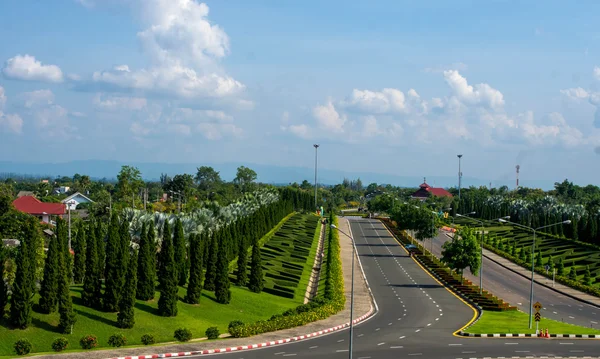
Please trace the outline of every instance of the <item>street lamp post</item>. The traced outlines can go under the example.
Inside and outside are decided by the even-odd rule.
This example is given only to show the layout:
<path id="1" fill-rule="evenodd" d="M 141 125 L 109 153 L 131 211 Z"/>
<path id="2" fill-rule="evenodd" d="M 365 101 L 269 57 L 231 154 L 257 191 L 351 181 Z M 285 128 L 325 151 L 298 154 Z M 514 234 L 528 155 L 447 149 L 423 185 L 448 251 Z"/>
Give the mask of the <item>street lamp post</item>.
<path id="1" fill-rule="evenodd" d="M 524 228 L 534 231 L 533 232 L 532 252 L 531 269 L 530 297 L 529 310 L 529 329 L 533 328 L 532 327 L 533 315 L 533 302 L 534 280 L 535 258 L 535 249 L 536 235 L 537 231 L 546 228 L 558 225 L 565 224 L 570 224 L 571 220 L 567 220 L 535 228 L 509 221 L 502 218 L 498 220 L 503 223 L 508 223 Z"/>
<path id="2" fill-rule="evenodd" d="M 317 209 L 317 163 L 318 157 L 317 157 L 319 145 L 318 144 L 314 144 L 315 152 L 315 181 L 314 179 L 315 187 L 315 192 L 314 197 L 315 205 L 315 209 Z"/>
<path id="3" fill-rule="evenodd" d="M 352 252 L 351 287 L 350 317 L 349 341 L 349 359 L 352 359 L 353 347 L 353 313 L 354 291 L 354 285 L 355 257 L 356 253 L 355 242 L 353 237 L 347 234 L 338 228 L 333 224 L 329 226 L 343 234 L 351 240 L 353 252 Z"/>
<path id="4" fill-rule="evenodd" d="M 68 245 L 70 251 L 72 249 L 71 240 L 71 205 L 75 203 L 74 201 L 70 201 L 66 203 L 68 214 Z"/>
<path id="5" fill-rule="evenodd" d="M 461 167 L 461 159 L 463 155 L 462 154 L 458 154 L 457 156 L 459 160 L 459 164 L 458 179 L 458 186 L 459 202 L 460 204 L 461 196 L 461 180 L 462 176 Z"/>

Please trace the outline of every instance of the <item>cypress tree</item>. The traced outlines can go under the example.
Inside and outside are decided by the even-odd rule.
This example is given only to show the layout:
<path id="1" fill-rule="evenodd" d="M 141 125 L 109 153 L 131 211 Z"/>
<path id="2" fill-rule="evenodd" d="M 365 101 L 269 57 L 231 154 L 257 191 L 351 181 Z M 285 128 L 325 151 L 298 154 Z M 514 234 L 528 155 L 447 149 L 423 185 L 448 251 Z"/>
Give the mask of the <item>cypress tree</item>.
<path id="1" fill-rule="evenodd" d="M 584 275 L 584 284 L 590 286 L 594 283 L 592 283 L 592 279 L 590 269 L 588 264 L 586 267 L 586 269 Z"/>
<path id="2" fill-rule="evenodd" d="M 239 241 L 239 245 L 237 265 L 237 282 L 236 282 L 238 286 L 245 286 L 248 280 L 247 271 L 247 256 L 246 239 L 243 235 Z"/>
<path id="3" fill-rule="evenodd" d="M 82 223 L 78 228 L 73 247 L 75 254 L 73 272 L 74 283 L 79 284 L 83 282 L 84 277 L 85 273 L 86 261 L 86 236 L 85 229 Z"/>
<path id="4" fill-rule="evenodd" d="M 5 283 L 4 279 L 5 263 L 7 259 L 7 251 L 4 245 L 0 243 L 0 321 L 4 317 L 6 306 L 8 303 L 8 287 L 7 283 Z"/>
<path id="5" fill-rule="evenodd" d="M 215 291 L 215 284 L 217 264 L 218 248 L 218 243 L 221 238 L 220 234 L 220 230 L 214 230 L 210 240 L 210 246 L 208 254 L 207 262 L 206 275 L 204 285 L 204 289 L 211 291 Z"/>
<path id="6" fill-rule="evenodd" d="M 134 307 L 136 298 L 138 255 L 134 249 L 128 259 L 128 269 L 124 286 L 120 297 L 119 310 L 117 317 L 117 323 L 120 328 L 133 328 L 135 323 L 134 312 Z"/>
<path id="7" fill-rule="evenodd" d="M 106 249 L 105 236 L 103 229 L 102 222 L 98 221 L 95 228 L 95 236 L 97 248 L 98 265 L 99 275 L 101 279 L 104 278 L 105 270 L 105 253 Z"/>
<path id="8" fill-rule="evenodd" d="M 154 231 L 151 225 L 146 231 L 146 224 L 144 222 L 141 233 L 138 260 L 137 278 L 138 278 L 136 295 L 138 299 L 147 301 L 154 298 L 156 276 L 155 269 L 155 248 L 154 241 L 150 242 L 150 233 Z"/>
<path id="9" fill-rule="evenodd" d="M 121 240 L 119 230 L 119 223 L 116 213 L 112 216 L 108 231 L 106 247 L 105 284 L 105 288 L 103 300 L 104 309 L 109 312 L 114 312 L 118 311 L 118 305 L 120 290 L 119 286 L 120 282 L 121 262 L 120 264 L 121 253 Z"/>
<path id="10" fill-rule="evenodd" d="M 72 305 L 72 299 L 70 293 L 71 273 L 69 263 L 71 256 L 68 246 L 68 239 L 65 232 L 59 230 L 57 240 L 59 247 L 59 256 L 58 261 L 59 265 L 58 280 L 58 311 L 60 316 L 58 328 L 60 332 L 66 334 L 71 332 L 71 328 L 76 320 Z"/>
<path id="11" fill-rule="evenodd" d="M 187 275 L 188 275 L 186 246 L 182 222 L 179 218 L 177 218 L 174 229 L 173 239 L 174 251 L 174 257 L 177 271 L 178 285 L 183 286 L 187 283 Z"/>
<path id="12" fill-rule="evenodd" d="M 55 311 L 57 306 L 58 298 L 59 266 L 59 256 L 63 254 L 60 253 L 60 238 L 59 233 L 63 232 L 64 221 L 60 219 L 57 221 L 56 232 L 56 236 L 51 238 L 49 244 L 45 262 L 43 279 L 41 283 L 41 288 L 39 292 L 40 296 L 38 306 L 40 311 L 47 314 Z"/>
<path id="13" fill-rule="evenodd" d="M 574 265 L 574 263 L 571 264 L 569 275 L 569 279 L 575 281 L 577 280 L 577 274 L 576 269 Z"/>
<path id="14" fill-rule="evenodd" d="M 541 267 L 543 265 L 543 261 L 541 249 L 540 251 L 539 249 L 538 254 L 536 260 L 535 266 L 537 267 Z"/>
<path id="15" fill-rule="evenodd" d="M 158 303 L 158 310 L 160 315 L 169 317 L 177 315 L 177 308 L 178 294 L 176 270 L 175 266 L 173 242 L 171 236 L 168 221 L 165 221 L 163 232 L 163 236 L 160 255 L 160 263 L 161 273 L 159 277 L 160 283 L 160 297 Z"/>
<path id="16" fill-rule="evenodd" d="M 129 223 L 123 218 L 120 224 L 119 230 L 120 246 L 119 256 L 120 264 L 118 268 L 119 282 L 119 293 L 121 293 L 121 289 L 125 284 L 125 278 L 128 271 L 128 261 L 130 257 L 131 243 L 131 236 L 129 230 Z"/>
<path id="17" fill-rule="evenodd" d="M 102 295 L 101 291 L 102 287 L 98 255 L 97 250 L 98 247 L 93 224 L 90 224 L 87 238 L 86 255 L 86 270 L 84 278 L 82 297 L 83 304 L 86 306 L 97 309 L 101 309 L 101 299 Z"/>
<path id="18" fill-rule="evenodd" d="M 36 231 L 36 224 L 32 221 L 27 221 L 23 232 L 25 232 L 18 249 L 17 257 L 15 262 L 16 266 L 16 274 L 12 289 L 10 312 L 10 320 L 13 325 L 20 329 L 26 329 L 31 322 L 32 297 L 34 293 L 31 281 L 33 278 L 33 270 L 34 266 L 31 262 L 31 256 L 30 252 L 35 250 L 29 246 L 35 241 Z"/>
<path id="19" fill-rule="evenodd" d="M 229 275 L 227 253 L 227 247 L 223 245 L 224 246 L 219 246 L 219 252 L 217 264 L 217 275 L 215 281 L 215 293 L 216 301 L 221 304 L 229 304 L 231 297 Z"/>
<path id="20" fill-rule="evenodd" d="M 252 253 L 252 260 L 248 287 L 252 292 L 259 293 L 262 291 L 264 285 L 263 281 L 262 264 L 260 252 L 260 248 L 258 246 L 258 242 L 257 240 L 253 246 Z"/>
<path id="21" fill-rule="evenodd" d="M 203 250 L 202 246 L 203 242 L 204 234 L 200 235 L 196 235 L 190 234 L 189 241 L 190 239 L 190 273 L 185 302 L 191 304 L 198 304 L 201 298 L 203 269 Z"/>
<path id="22" fill-rule="evenodd" d="M 557 267 L 557 274 L 560 276 L 564 275 L 564 261 L 563 257 L 559 257 L 559 261 Z"/>
<path id="23" fill-rule="evenodd" d="M 552 274 L 555 268 L 555 263 L 552 255 L 550 255 L 549 259 L 547 264 L 548 264 L 550 268 L 549 267 L 549 272 Z"/>

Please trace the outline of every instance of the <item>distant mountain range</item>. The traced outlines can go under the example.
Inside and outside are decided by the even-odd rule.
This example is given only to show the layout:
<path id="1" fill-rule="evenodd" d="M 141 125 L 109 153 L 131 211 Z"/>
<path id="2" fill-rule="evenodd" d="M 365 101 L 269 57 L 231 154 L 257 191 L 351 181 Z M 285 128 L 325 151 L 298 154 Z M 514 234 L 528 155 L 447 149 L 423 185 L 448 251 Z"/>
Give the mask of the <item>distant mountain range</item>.
<path id="1" fill-rule="evenodd" d="M 73 161 L 57 163 L 41 163 L 0 161 L 0 176 L 5 177 L 19 175 L 28 175 L 53 177 L 60 176 L 72 176 L 76 173 L 88 175 L 96 179 L 115 179 L 123 164 L 137 167 L 142 173 L 143 178 L 147 180 L 159 180 L 161 173 L 166 173 L 171 176 L 183 173 L 195 174 L 197 166 L 204 165 L 211 166 L 220 172 L 222 178 L 229 181 L 235 177 L 237 168 L 242 165 L 249 167 L 256 171 L 259 182 L 274 184 L 287 184 L 295 182 L 300 183 L 304 180 L 314 183 L 314 168 L 300 167 L 291 167 L 246 163 L 206 163 L 200 164 L 178 163 L 125 163 L 117 161 L 99 160 L 88 160 L 84 161 Z M 416 187 L 423 182 L 423 177 L 413 176 L 401 176 L 390 174 L 367 172 L 349 172 L 318 168 L 318 180 L 319 184 L 332 185 L 341 183 L 344 178 L 353 179 L 360 178 L 365 186 L 370 183 L 387 184 L 404 187 Z M 457 187 L 457 178 L 453 176 L 427 176 L 427 182 L 433 187 Z M 463 187 L 476 186 L 489 186 L 490 180 L 467 177 L 463 177 Z M 523 184 L 529 187 L 538 187 L 546 190 L 554 188 L 554 181 L 528 181 Z M 514 189 L 514 181 L 492 181 L 493 187 L 507 186 Z"/>

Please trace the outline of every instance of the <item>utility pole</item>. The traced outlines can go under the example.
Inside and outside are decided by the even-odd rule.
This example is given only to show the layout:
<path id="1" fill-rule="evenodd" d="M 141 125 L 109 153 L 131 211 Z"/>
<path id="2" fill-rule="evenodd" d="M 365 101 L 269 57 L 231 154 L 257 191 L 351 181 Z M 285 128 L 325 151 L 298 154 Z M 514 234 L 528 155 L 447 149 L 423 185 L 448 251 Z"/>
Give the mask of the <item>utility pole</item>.
<path id="1" fill-rule="evenodd" d="M 317 206 L 317 161 L 318 159 L 317 154 L 319 145 L 318 144 L 314 144 L 315 152 L 315 192 L 315 209 L 319 208 Z"/>

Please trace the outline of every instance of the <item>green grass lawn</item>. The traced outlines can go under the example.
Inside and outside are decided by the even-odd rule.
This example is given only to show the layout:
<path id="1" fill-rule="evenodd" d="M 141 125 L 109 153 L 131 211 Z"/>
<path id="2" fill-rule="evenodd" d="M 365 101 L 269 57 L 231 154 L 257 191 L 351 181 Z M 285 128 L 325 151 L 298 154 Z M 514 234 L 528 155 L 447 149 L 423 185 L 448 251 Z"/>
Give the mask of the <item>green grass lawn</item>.
<path id="1" fill-rule="evenodd" d="M 292 299 L 264 292 L 257 294 L 246 289 L 231 285 L 232 296 L 231 303 L 227 305 L 218 304 L 214 299 L 214 293 L 205 291 L 199 305 L 192 305 L 179 301 L 178 306 L 178 316 L 174 318 L 166 318 L 157 315 L 158 291 L 155 300 L 147 302 L 137 301 L 135 308 L 135 328 L 124 330 L 116 327 L 116 313 L 107 313 L 82 306 L 81 298 L 82 286 L 73 286 L 71 290 L 77 321 L 71 335 L 63 335 L 55 331 L 59 318 L 57 313 L 47 315 L 34 312 L 32 323 L 27 330 L 13 330 L 3 321 L 0 327 L 0 357 L 14 357 L 13 346 L 14 342 L 22 338 L 28 338 L 33 346 L 32 353 L 46 352 L 51 351 L 51 343 L 55 338 L 63 336 L 70 340 L 69 349 L 80 350 L 79 340 L 83 335 L 92 334 L 98 337 L 98 348 L 107 348 L 109 335 L 122 332 L 127 337 L 128 345 L 141 345 L 141 335 L 146 334 L 153 334 L 157 343 L 176 341 L 172 335 L 177 328 L 185 327 L 191 330 L 194 338 L 201 338 L 208 327 L 217 326 L 221 333 L 226 333 L 229 322 L 233 320 L 241 320 L 248 323 L 266 319 L 302 304 L 314 261 L 320 227 L 319 217 L 309 214 L 295 214 L 282 220 L 283 224 L 268 241 L 262 249 L 264 274 L 275 273 L 285 276 L 291 272 L 297 274 L 297 281 L 285 279 L 276 281 L 265 275 L 266 287 L 272 287 L 278 283 L 294 295 Z M 179 287 L 180 298 L 185 297 L 186 289 Z M 35 296 L 34 303 L 38 302 L 39 297 Z"/>
<path id="2" fill-rule="evenodd" d="M 533 329 L 529 329 L 529 314 L 519 311 L 506 311 L 502 312 L 484 311 L 480 319 L 473 325 L 465 330 L 465 332 L 475 334 L 519 333 L 530 334 L 535 333 L 535 321 L 533 325 Z M 550 334 L 600 334 L 600 330 L 593 329 L 564 323 L 548 319 L 543 318 L 539 323 L 539 329 L 548 328 Z"/>
<path id="3" fill-rule="evenodd" d="M 0 328 L 0 356 L 14 357 L 13 346 L 14 342 L 22 338 L 28 338 L 33 346 L 32 352 L 40 352 L 51 351 L 51 344 L 54 339 L 61 336 L 66 337 L 70 343 L 69 348 L 80 349 L 79 339 L 88 333 L 98 336 L 99 347 L 108 347 L 107 341 L 110 335 L 120 332 L 125 334 L 130 345 L 141 345 L 140 337 L 144 334 L 153 334 L 157 342 L 166 342 L 175 341 L 173 334 L 178 327 L 185 327 L 191 330 L 194 338 L 204 337 L 204 332 L 208 327 L 217 326 L 222 333 L 227 332 L 227 327 L 230 321 L 237 319 L 247 322 L 267 319 L 273 315 L 295 307 L 299 304 L 297 300 L 292 300 L 266 293 L 255 294 L 244 288 L 232 286 L 232 297 L 230 305 L 222 305 L 215 302 L 213 293 L 204 291 L 200 304 L 192 305 L 180 301 L 178 305 L 179 315 L 174 318 L 166 318 L 157 315 L 158 291 L 155 300 L 149 302 L 137 301 L 135 315 L 135 328 L 124 330 L 116 327 L 116 313 L 106 313 L 83 306 L 80 299 L 81 286 L 73 286 L 71 291 L 77 318 L 72 335 L 62 335 L 55 330 L 58 323 L 58 313 L 47 315 L 34 312 L 31 326 L 25 330 L 12 330 L 7 328 L 5 322 Z M 179 294 L 182 298 L 186 292 L 185 288 L 179 288 Z"/>

